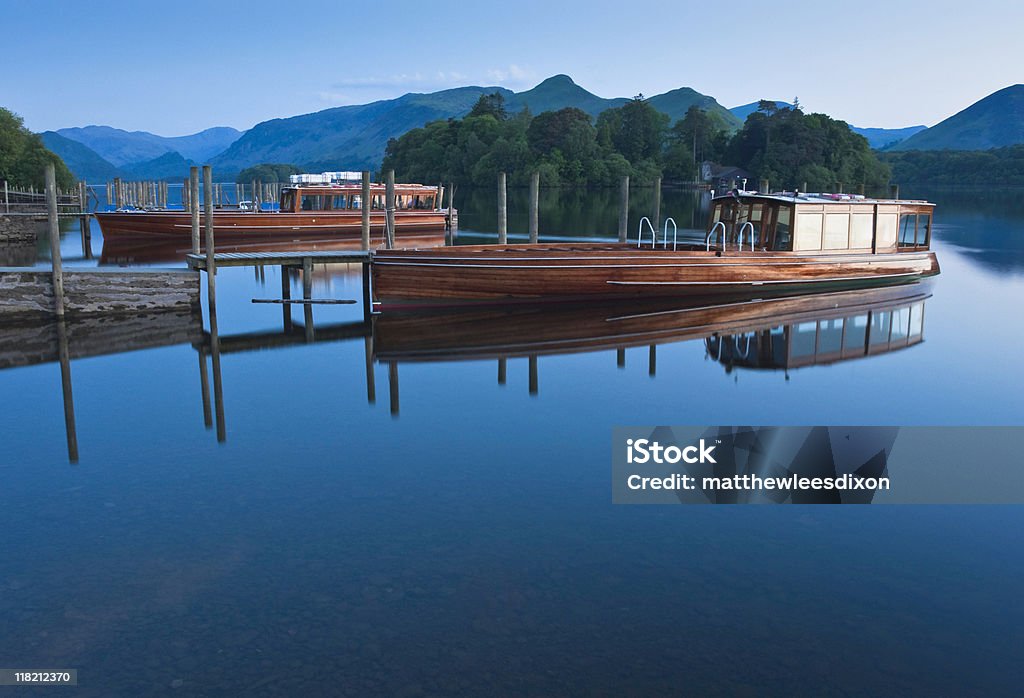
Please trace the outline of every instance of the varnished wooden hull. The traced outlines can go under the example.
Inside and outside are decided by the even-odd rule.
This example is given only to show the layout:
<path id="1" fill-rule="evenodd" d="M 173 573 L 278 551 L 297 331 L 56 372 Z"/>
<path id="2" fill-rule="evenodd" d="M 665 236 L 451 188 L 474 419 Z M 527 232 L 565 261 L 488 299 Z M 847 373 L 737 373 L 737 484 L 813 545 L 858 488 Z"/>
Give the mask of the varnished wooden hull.
<path id="1" fill-rule="evenodd" d="M 361 237 L 361 211 L 331 212 L 274 213 L 266 212 L 215 211 L 213 217 L 215 242 L 239 242 L 268 237 L 290 236 L 296 239 L 330 236 L 357 239 Z M 95 214 L 105 239 L 179 240 L 188 242 L 191 238 L 191 213 L 178 211 L 147 211 L 143 212 L 111 212 Z M 395 218 L 396 235 L 444 231 L 446 214 L 440 211 L 410 211 L 396 211 Z M 382 235 L 385 222 L 383 211 L 373 211 L 370 217 L 371 232 Z"/>
<path id="2" fill-rule="evenodd" d="M 568 245 L 526 245 L 450 247 L 431 250 L 399 250 L 378 252 L 373 263 L 373 290 L 376 301 L 385 308 L 412 305 L 457 305 L 467 303 L 502 303 L 522 301 L 623 299 L 645 297 L 757 297 L 906 283 L 940 273 L 936 257 L 931 251 L 879 254 L 842 252 L 832 253 L 742 252 L 734 250 L 719 254 L 701 249 L 673 250 L 636 249 L 627 245 L 582 244 Z"/>
<path id="3" fill-rule="evenodd" d="M 375 355 L 381 361 L 421 361 L 485 359 L 560 354 L 642 346 L 721 336 L 733 336 L 785 326 L 887 311 L 922 303 L 931 296 L 927 284 L 914 283 L 874 289 L 845 291 L 760 300 L 699 303 L 676 300 L 623 301 L 542 306 L 534 304 L 494 308 L 468 308 L 406 313 L 384 313 L 374 320 Z M 872 344 L 823 358 L 820 364 L 882 352 L 881 345 Z M 914 344 L 909 339 L 901 344 L 885 343 L 886 350 Z"/>

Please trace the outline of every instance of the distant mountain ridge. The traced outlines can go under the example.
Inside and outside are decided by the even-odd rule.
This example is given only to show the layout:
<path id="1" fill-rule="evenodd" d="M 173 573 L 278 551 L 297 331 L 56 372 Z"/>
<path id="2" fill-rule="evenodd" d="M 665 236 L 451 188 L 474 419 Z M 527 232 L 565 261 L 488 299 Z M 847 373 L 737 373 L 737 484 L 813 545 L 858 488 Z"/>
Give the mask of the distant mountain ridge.
<path id="1" fill-rule="evenodd" d="M 894 129 L 880 128 L 866 128 L 849 125 L 850 129 L 866 138 L 870 147 L 876 149 L 882 149 L 904 140 L 917 133 L 927 128 L 922 125 Z M 753 102 L 731 108 L 729 111 L 744 122 L 748 116 L 758 110 L 760 102 Z M 777 100 L 773 102 L 778 109 L 785 108 L 793 108 L 794 104 Z"/>
<path id="2" fill-rule="evenodd" d="M 984 98 L 932 127 L 909 138 L 892 148 L 897 151 L 916 150 L 984 150 L 1024 143 L 1024 84 L 1017 84 L 1002 89 Z"/>
<path id="3" fill-rule="evenodd" d="M 186 158 L 198 160 L 208 159 L 221 152 L 241 136 L 242 132 L 230 127 L 213 127 L 190 135 L 175 137 L 165 137 L 144 131 L 127 131 L 107 126 L 92 126 L 58 129 L 57 134 L 87 146 L 113 165 L 120 166 L 151 160 L 169 152 L 175 152 Z"/>
<path id="4" fill-rule="evenodd" d="M 604 109 L 622 106 L 629 98 L 602 98 L 580 87 L 568 75 L 555 75 L 524 92 L 516 93 L 502 87 L 468 86 L 424 94 L 410 93 L 391 100 L 383 100 L 369 104 L 338 107 L 300 116 L 263 122 L 256 125 L 212 161 L 215 168 L 235 172 L 245 167 L 263 162 L 292 162 L 308 169 L 376 169 L 382 160 L 388 139 L 398 137 L 433 120 L 464 117 L 482 95 L 497 92 L 503 95 L 510 115 L 527 106 L 533 114 L 575 106 L 595 118 Z M 650 103 L 677 121 L 692 104 L 718 114 L 729 127 L 737 127 L 740 122 L 714 99 L 688 88 L 679 89 L 649 98 Z"/>

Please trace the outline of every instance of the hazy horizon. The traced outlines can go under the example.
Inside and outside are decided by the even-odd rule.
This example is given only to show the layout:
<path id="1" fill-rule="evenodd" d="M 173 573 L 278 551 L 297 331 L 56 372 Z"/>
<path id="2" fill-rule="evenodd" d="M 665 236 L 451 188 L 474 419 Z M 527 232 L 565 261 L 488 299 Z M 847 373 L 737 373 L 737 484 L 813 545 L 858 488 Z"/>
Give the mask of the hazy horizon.
<path id="1" fill-rule="evenodd" d="M 927 12 L 874 1 L 862 3 L 856 11 L 824 10 L 814 3 L 732 3 L 727 11 L 708 5 L 685 7 L 663 2 L 635 2 L 627 16 L 574 0 L 556 5 L 527 0 L 514 7 L 467 7 L 451 3 L 390 5 L 390 15 L 350 5 L 284 12 L 280 4 L 260 0 L 209 7 L 186 1 L 145 14 L 126 1 L 71 5 L 51 1 L 5 9 L 10 54 L 33 57 L 6 75 L 0 105 L 19 113 L 34 132 L 98 124 L 177 137 L 220 125 L 245 130 L 261 121 L 467 85 L 500 86 L 520 92 L 555 74 L 567 74 L 583 88 L 602 97 L 653 95 L 688 86 L 730 108 L 764 98 L 800 102 L 809 111 L 823 112 L 860 127 L 896 128 L 937 123 L 993 92 L 1024 81 L 1024 72 L 1007 58 L 1024 9 L 934 1 Z M 41 50 L 55 36 L 59 43 L 52 51 Z"/>

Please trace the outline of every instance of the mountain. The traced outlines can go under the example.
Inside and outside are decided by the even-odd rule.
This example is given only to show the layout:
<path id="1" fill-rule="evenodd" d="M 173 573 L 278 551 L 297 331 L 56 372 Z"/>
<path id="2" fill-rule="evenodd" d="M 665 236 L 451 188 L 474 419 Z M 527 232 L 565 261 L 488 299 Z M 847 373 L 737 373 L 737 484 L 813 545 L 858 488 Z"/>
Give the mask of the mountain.
<path id="1" fill-rule="evenodd" d="M 510 113 L 518 112 L 523 106 L 528 106 L 533 115 L 539 114 L 545 111 L 555 111 L 567 107 L 576 107 L 595 118 L 604 110 L 621 106 L 627 102 L 626 98 L 605 99 L 593 94 L 578 85 L 568 75 L 560 74 L 546 79 L 532 89 L 519 93 L 515 93 L 508 101 L 507 108 Z"/>
<path id="2" fill-rule="evenodd" d="M 79 142 L 72 140 L 52 131 L 48 131 L 40 134 L 45 145 L 48 149 L 60 156 L 76 178 L 94 182 L 99 181 L 107 181 L 121 175 L 118 168 L 93 150 Z"/>
<path id="3" fill-rule="evenodd" d="M 232 173 L 258 163 L 293 162 L 308 170 L 377 168 L 382 160 L 387 141 L 434 120 L 461 117 L 468 113 L 481 95 L 499 92 L 505 99 L 507 112 L 514 113 L 527 106 L 533 114 L 574 106 L 593 116 L 606 109 L 620 106 L 628 102 L 627 98 L 606 99 L 593 94 L 578 85 L 567 75 L 557 75 L 545 80 L 532 89 L 518 93 L 499 87 L 463 87 L 425 94 L 410 93 L 391 100 L 383 100 L 369 104 L 338 107 L 304 115 L 262 122 L 251 129 L 213 160 L 214 167 L 223 172 Z M 734 127 L 740 123 L 713 99 L 686 87 L 650 98 L 650 103 L 677 121 L 693 103 L 720 114 L 726 123 Z"/>
<path id="4" fill-rule="evenodd" d="M 188 178 L 190 167 L 200 164 L 190 159 L 186 160 L 179 152 L 167 152 L 155 158 L 147 161 L 127 165 L 122 168 L 123 177 L 130 180 L 175 180 Z"/>
<path id="5" fill-rule="evenodd" d="M 1000 90 L 986 97 L 954 115 L 896 145 L 892 150 L 982 150 L 1024 143 L 1024 84 L 1018 84 Z"/>
<path id="6" fill-rule="evenodd" d="M 177 137 L 164 137 L 144 131 L 126 131 L 107 126 L 92 126 L 60 129 L 55 133 L 85 145 L 116 166 L 149 161 L 168 152 L 176 152 L 187 158 L 207 159 L 224 150 L 240 136 L 241 132 L 229 127 L 214 127 L 195 134 Z"/>
<path id="7" fill-rule="evenodd" d="M 462 116 L 468 112 L 482 94 L 500 91 L 508 98 L 513 94 L 503 88 L 474 86 L 457 88 L 426 94 L 407 94 L 395 99 L 378 101 L 369 104 L 338 107 L 299 116 L 268 121 L 257 124 L 212 161 L 213 166 L 220 171 L 235 172 L 257 163 L 293 162 L 307 169 L 373 169 L 379 166 L 388 139 L 399 136 L 430 121 Z"/>
<path id="8" fill-rule="evenodd" d="M 721 105 L 713 98 L 702 94 L 688 87 L 683 87 L 658 95 L 649 98 L 648 102 L 657 109 L 669 115 L 672 123 L 684 117 L 688 109 L 695 105 L 707 112 L 719 115 L 730 129 L 739 129 L 742 125 L 742 121 Z"/>
<path id="9" fill-rule="evenodd" d="M 893 129 L 879 128 L 866 128 L 856 127 L 851 125 L 850 129 L 854 132 L 864 136 L 868 141 L 870 147 L 877 150 L 885 149 L 893 146 L 926 129 L 927 127 L 923 125 L 918 125 L 902 128 Z"/>
<path id="10" fill-rule="evenodd" d="M 850 130 L 867 138 L 870 147 L 874 149 L 881 149 L 903 140 L 925 129 L 923 125 L 896 129 L 876 128 L 865 128 L 849 125 Z M 748 116 L 758 110 L 759 102 L 751 102 L 751 103 L 731 108 L 729 111 L 744 123 Z M 788 108 L 793 108 L 794 104 L 776 100 L 775 104 L 777 109 Z"/>

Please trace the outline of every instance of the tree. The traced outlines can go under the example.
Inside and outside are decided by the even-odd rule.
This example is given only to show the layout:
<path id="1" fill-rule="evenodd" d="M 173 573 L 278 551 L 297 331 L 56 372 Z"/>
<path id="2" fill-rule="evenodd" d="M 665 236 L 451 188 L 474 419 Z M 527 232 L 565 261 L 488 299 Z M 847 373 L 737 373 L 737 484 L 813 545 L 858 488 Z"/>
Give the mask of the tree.
<path id="1" fill-rule="evenodd" d="M 468 115 L 475 117 L 489 115 L 502 122 L 508 118 L 504 98 L 500 92 L 495 92 L 491 94 L 481 95 Z"/>
<path id="2" fill-rule="evenodd" d="M 61 158 L 46 148 L 40 136 L 31 132 L 24 127 L 22 118 L 10 111 L 0 107 L 0 180 L 6 180 L 12 185 L 22 187 L 32 186 L 41 189 L 45 186 L 45 168 L 48 163 L 55 166 L 56 183 L 59 188 L 68 189 L 74 184 L 74 177 Z"/>
<path id="3" fill-rule="evenodd" d="M 256 180 L 266 183 L 289 182 L 289 175 L 301 173 L 301 169 L 295 165 L 278 163 L 263 163 L 246 168 L 241 171 L 236 178 L 236 182 L 246 184 Z"/>

